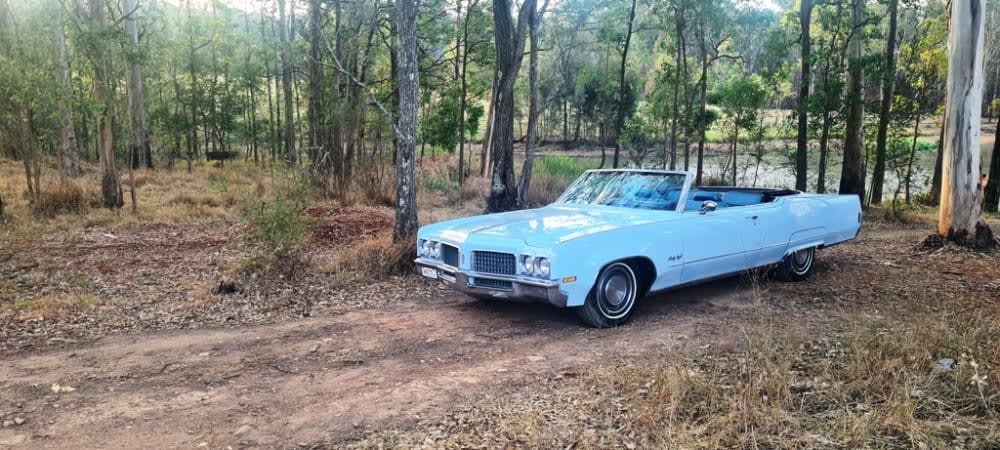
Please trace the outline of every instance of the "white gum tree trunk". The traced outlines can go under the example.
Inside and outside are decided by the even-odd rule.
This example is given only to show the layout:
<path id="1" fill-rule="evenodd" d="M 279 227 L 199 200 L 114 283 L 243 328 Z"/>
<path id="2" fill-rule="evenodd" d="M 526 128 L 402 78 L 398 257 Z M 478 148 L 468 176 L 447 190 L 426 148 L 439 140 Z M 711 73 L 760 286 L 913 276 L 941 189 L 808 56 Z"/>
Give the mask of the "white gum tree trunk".
<path id="1" fill-rule="evenodd" d="M 949 63 L 946 87 L 947 91 L 942 168 L 942 177 L 938 229 L 938 233 L 949 240 L 981 246 L 992 244 L 992 236 L 981 216 L 982 185 L 980 163 L 980 141 L 981 111 L 984 83 L 983 72 L 985 0 L 952 0 L 948 43 Z"/>

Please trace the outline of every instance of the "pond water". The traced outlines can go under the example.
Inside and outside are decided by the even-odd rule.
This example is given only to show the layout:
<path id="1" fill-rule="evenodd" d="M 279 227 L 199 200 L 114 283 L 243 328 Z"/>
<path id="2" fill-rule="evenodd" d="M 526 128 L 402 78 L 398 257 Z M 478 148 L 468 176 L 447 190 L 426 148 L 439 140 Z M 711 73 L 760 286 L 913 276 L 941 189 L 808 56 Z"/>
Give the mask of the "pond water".
<path id="1" fill-rule="evenodd" d="M 773 141 L 760 161 L 747 152 L 739 152 L 737 167 L 737 186 L 787 188 L 794 187 L 794 141 Z M 732 157 L 721 144 L 710 144 L 704 162 L 703 184 L 719 184 L 732 185 Z M 936 155 L 936 145 L 923 145 L 921 150 L 916 153 L 913 163 L 910 186 L 912 196 L 930 189 Z M 842 157 L 841 142 L 831 142 L 825 184 L 827 193 L 835 193 L 839 187 Z M 891 199 L 898 189 L 900 198 L 904 198 L 906 167 L 902 161 L 899 165 L 887 164 L 884 200 Z M 601 151 L 594 149 L 562 151 L 553 146 L 540 151 L 544 155 L 563 155 L 587 161 L 589 167 L 600 167 Z M 994 139 L 992 127 L 983 131 L 981 168 L 984 173 L 988 170 Z M 810 150 L 808 185 L 807 191 L 815 192 L 817 188 L 819 158 L 818 149 Z M 645 168 L 663 168 L 663 160 L 652 154 L 641 165 Z M 874 160 L 870 160 L 867 165 L 866 183 L 870 183 Z M 629 160 L 626 151 L 621 156 L 626 159 L 625 166 L 636 167 L 635 161 Z M 937 136 L 924 136 L 919 139 L 926 143 L 935 142 Z M 611 166 L 612 151 L 609 147 L 605 167 Z M 690 170 L 695 170 L 695 155 L 693 150 L 690 162 Z M 683 170 L 683 156 L 678 156 L 678 168 Z"/>

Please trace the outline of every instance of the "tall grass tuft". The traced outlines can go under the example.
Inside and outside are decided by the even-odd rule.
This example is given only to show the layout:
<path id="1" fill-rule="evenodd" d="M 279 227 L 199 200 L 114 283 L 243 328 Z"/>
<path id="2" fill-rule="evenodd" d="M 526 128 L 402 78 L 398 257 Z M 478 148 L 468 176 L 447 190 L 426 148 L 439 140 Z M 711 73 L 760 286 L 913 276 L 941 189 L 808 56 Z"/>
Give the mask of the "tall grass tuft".
<path id="1" fill-rule="evenodd" d="M 585 171 L 594 168 L 593 162 L 586 159 L 560 155 L 547 155 L 535 160 L 532 179 L 526 198 L 527 206 L 532 207 L 542 206 L 550 203 L 557 199 L 568 186 Z"/>
<path id="2" fill-rule="evenodd" d="M 68 181 L 56 184 L 49 189 L 41 192 L 34 201 L 31 206 L 35 215 L 50 218 L 60 214 L 82 214 L 86 212 L 87 206 L 83 190 L 78 184 Z"/>
<path id="3" fill-rule="evenodd" d="M 242 216 L 252 227 L 252 232 L 246 244 L 254 251 L 244 267 L 245 271 L 253 275 L 269 276 L 273 275 L 288 279 L 298 278 L 310 264 L 302 251 L 308 229 L 313 221 L 304 214 L 306 201 L 309 196 L 309 189 L 305 183 L 294 183 L 284 192 L 272 199 L 252 201 L 243 209 Z"/>

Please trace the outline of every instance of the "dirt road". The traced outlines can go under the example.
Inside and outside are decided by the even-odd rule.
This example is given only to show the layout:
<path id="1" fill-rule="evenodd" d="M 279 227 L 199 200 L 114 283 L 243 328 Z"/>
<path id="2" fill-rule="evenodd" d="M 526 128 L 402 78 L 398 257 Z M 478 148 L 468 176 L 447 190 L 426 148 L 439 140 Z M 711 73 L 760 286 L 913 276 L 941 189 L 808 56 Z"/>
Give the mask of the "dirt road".
<path id="1" fill-rule="evenodd" d="M 0 429 L 0 444 L 23 448 L 217 448 L 249 446 L 286 447 L 333 445 L 390 424 L 397 425 L 446 408 L 456 400 L 485 390 L 530 384 L 533 377 L 553 376 L 579 365 L 611 358 L 625 358 L 653 347 L 679 349 L 721 340 L 735 312 L 751 303 L 750 290 L 737 277 L 705 287 L 688 289 L 643 304 L 633 325 L 611 331 L 582 328 L 571 314 L 547 307 L 483 303 L 458 297 L 412 301 L 389 309 L 356 311 L 335 317 L 323 317 L 250 328 L 168 332 L 132 337 L 114 337 L 76 348 L 13 357 L 0 367 L 1 407 L 26 420 L 25 425 Z M 55 393 L 57 383 L 74 391 Z"/>

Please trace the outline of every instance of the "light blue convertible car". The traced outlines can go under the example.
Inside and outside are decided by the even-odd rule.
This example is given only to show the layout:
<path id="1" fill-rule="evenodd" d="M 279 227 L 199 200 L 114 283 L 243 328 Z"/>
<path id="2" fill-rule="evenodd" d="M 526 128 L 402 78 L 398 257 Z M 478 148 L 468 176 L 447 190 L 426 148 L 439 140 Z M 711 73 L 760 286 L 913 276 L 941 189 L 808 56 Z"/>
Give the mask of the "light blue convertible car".
<path id="1" fill-rule="evenodd" d="M 790 281 L 804 280 L 811 272 L 817 250 L 855 238 L 861 227 L 861 209 L 857 195 L 818 195 L 783 189 L 692 186 L 692 173 L 650 170 L 592 170 L 581 175 L 554 204 L 542 208 L 464 218 L 424 226 L 418 231 L 416 270 L 425 278 L 441 281 L 475 298 L 544 302 L 576 309 L 584 322 L 596 327 L 612 327 L 628 322 L 637 300 L 651 293 L 761 267 L 776 267 L 776 277 Z"/>

